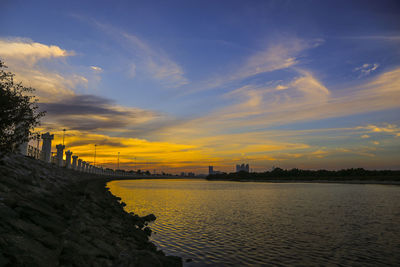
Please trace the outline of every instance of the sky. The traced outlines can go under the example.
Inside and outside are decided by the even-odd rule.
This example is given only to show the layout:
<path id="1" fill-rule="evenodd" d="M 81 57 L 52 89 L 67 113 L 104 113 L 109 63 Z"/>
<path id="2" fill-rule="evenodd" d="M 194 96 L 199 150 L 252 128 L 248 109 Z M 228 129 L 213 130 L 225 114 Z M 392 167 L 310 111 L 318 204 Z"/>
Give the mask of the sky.
<path id="1" fill-rule="evenodd" d="M 94 147 L 96 143 L 96 164 L 115 169 L 120 151 L 120 167 L 127 170 L 136 169 L 177 173 L 184 171 L 207 173 L 209 164 L 216 170 L 232 172 L 236 163 L 248 163 L 253 171 L 264 171 L 278 166 L 282 168 L 327 169 L 357 168 L 376 169 L 400 169 L 400 1 L 394 1 L 168 1 L 36 1 L 2 0 L 0 12 L 0 57 L 21 83 L 35 88 L 41 110 L 48 111 L 38 131 L 55 133 L 54 146 L 62 141 L 62 130 L 66 128 L 65 147 L 86 161 L 94 161 Z"/>

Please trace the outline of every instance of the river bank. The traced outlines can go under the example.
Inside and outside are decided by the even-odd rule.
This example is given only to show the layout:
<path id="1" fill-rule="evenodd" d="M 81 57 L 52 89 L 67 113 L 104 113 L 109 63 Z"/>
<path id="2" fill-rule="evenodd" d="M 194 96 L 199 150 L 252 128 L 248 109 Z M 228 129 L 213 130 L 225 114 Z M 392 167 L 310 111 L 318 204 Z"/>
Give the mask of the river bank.
<path id="1" fill-rule="evenodd" d="M 147 226 L 147 222 L 155 219 L 154 214 L 142 217 L 125 212 L 119 198 L 112 195 L 105 186 L 110 179 L 93 175 L 80 173 L 58 167 L 20 155 L 6 155 L 0 159 L 0 266 L 182 266 L 182 261 L 179 257 L 167 256 L 148 240 L 151 230 Z"/>
<path id="2" fill-rule="evenodd" d="M 400 181 L 390 180 L 365 180 L 361 179 L 349 180 L 335 180 L 319 179 L 311 180 L 303 179 L 305 180 L 299 179 L 205 179 L 211 182 L 214 181 L 218 181 L 241 182 L 254 182 L 277 183 L 322 183 L 345 184 L 361 184 L 390 185 L 400 185 Z"/>

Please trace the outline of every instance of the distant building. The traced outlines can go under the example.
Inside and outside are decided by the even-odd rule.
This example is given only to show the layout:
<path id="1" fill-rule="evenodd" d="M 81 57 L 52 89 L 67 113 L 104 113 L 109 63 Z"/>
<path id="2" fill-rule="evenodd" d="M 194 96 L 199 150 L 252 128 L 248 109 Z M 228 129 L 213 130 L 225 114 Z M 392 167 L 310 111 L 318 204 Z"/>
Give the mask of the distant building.
<path id="1" fill-rule="evenodd" d="M 223 172 L 219 171 L 215 171 L 213 168 L 213 166 L 209 166 L 209 175 L 216 174 L 220 174 Z"/>
<path id="2" fill-rule="evenodd" d="M 209 166 L 209 175 L 214 174 L 213 167 L 214 166 Z"/>
<path id="3" fill-rule="evenodd" d="M 245 172 L 249 172 L 250 168 L 249 169 L 249 164 L 246 164 L 242 163 L 241 165 L 237 164 L 236 167 L 236 172 L 245 171 Z"/>

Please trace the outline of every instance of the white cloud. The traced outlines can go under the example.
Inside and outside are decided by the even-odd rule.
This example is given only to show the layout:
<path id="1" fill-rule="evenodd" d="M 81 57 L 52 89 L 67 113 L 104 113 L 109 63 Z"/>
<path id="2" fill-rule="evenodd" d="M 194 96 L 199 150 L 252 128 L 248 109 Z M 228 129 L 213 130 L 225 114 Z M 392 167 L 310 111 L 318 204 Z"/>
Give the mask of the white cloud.
<path id="1" fill-rule="evenodd" d="M 266 49 L 258 52 L 254 54 L 247 59 L 245 64 L 237 73 L 233 75 L 236 78 L 243 78 L 255 75 L 266 72 L 270 72 L 275 70 L 284 69 L 293 66 L 299 62 L 299 59 L 297 58 L 298 54 L 307 49 L 320 45 L 322 41 L 321 39 L 314 40 L 308 41 L 301 39 L 293 38 L 288 39 L 278 43 L 269 45 Z"/>
<path id="2" fill-rule="evenodd" d="M 52 45 L 47 45 L 31 41 L 32 40 L 17 38 L 12 39 L 0 39 L 0 56 L 4 58 L 7 62 L 12 61 L 22 61 L 31 65 L 36 63 L 38 60 L 42 59 L 59 58 L 74 55 L 74 51 L 68 51 L 63 49 L 58 46 Z"/>
<path id="3" fill-rule="evenodd" d="M 300 71 L 302 74 L 302 76 L 295 79 L 295 80 L 288 84 L 288 87 L 292 88 L 303 93 L 304 98 L 312 99 L 311 100 L 312 102 L 316 102 L 325 101 L 330 94 L 330 91 L 319 81 L 309 72 L 304 71 Z"/>
<path id="4" fill-rule="evenodd" d="M 26 86 L 32 87 L 36 89 L 36 94 L 41 101 L 46 101 L 58 99 L 68 96 L 74 95 L 74 91 L 77 86 L 87 87 L 88 83 L 88 79 L 82 75 L 76 74 L 64 74 L 48 68 L 43 64 L 42 60 L 55 62 L 57 60 L 74 55 L 74 52 L 63 49 L 58 46 L 38 43 L 28 39 L 17 38 L 11 39 L 0 39 L 0 55 L 4 60 L 10 71 L 16 74 L 15 79 L 21 82 Z"/>
<path id="5" fill-rule="evenodd" d="M 96 66 L 91 66 L 90 68 L 96 72 L 101 72 L 104 70 L 100 67 Z"/>
<path id="6" fill-rule="evenodd" d="M 371 64 L 366 63 L 359 67 L 356 67 L 353 71 L 360 72 L 360 76 L 364 76 L 368 75 L 374 71 L 379 67 L 379 63 L 378 65 L 377 63 Z"/>

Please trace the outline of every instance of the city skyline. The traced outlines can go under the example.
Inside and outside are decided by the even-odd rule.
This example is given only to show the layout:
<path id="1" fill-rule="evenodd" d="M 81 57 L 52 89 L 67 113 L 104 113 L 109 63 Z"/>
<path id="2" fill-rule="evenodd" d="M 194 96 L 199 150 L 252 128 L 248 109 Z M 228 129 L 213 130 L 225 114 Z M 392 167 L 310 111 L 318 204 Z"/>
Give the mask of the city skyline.
<path id="1" fill-rule="evenodd" d="M 185 172 L 206 173 L 210 165 L 221 171 L 231 171 L 237 163 L 248 162 L 254 171 L 264 171 L 274 166 L 285 168 L 320 169 L 364 168 L 369 169 L 398 169 L 400 160 L 400 41 L 399 4 L 395 1 L 204 1 L 200 2 L 168 1 L 120 1 L 112 4 L 107 1 L 86 2 L 20 1 L 5 1 L 1 12 L 0 57 L 23 85 L 36 87 L 41 109 L 48 111 L 39 131 L 55 133 L 54 145 L 62 143 L 65 128 L 65 146 L 81 156 L 92 160 L 96 144 L 96 163 L 113 168 L 119 151 L 121 168 L 130 169 L 145 165 L 152 166 L 145 169 L 178 173 Z"/>

